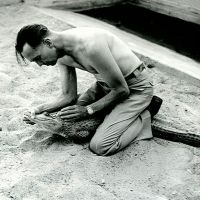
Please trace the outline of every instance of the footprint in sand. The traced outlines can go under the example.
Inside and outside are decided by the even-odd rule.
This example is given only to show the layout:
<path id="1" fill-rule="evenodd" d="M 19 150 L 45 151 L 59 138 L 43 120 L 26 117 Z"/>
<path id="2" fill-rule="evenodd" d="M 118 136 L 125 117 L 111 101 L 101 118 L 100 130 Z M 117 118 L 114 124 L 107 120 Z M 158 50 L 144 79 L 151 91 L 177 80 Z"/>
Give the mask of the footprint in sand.
<path id="1" fill-rule="evenodd" d="M 5 92 L 10 90 L 11 81 L 12 81 L 11 77 L 8 75 L 4 73 L 0 72 L 0 83 L 1 87 L 0 88 L 0 92 Z"/>
<path id="2" fill-rule="evenodd" d="M 42 130 L 37 130 L 36 133 L 31 136 L 26 138 L 22 140 L 19 146 L 21 150 L 26 152 L 27 151 L 41 151 L 45 149 L 47 149 L 53 144 L 66 144 L 70 142 L 71 141 L 67 140 L 63 137 L 59 135 L 55 134 L 54 133 Z"/>
<path id="3" fill-rule="evenodd" d="M 29 101 L 27 101 L 27 100 L 23 98 L 18 96 L 19 95 L 13 95 L 1 94 L 0 99 L 0 101 L 1 109 L 6 108 L 14 108 L 25 107 L 29 107 L 30 105 Z"/>

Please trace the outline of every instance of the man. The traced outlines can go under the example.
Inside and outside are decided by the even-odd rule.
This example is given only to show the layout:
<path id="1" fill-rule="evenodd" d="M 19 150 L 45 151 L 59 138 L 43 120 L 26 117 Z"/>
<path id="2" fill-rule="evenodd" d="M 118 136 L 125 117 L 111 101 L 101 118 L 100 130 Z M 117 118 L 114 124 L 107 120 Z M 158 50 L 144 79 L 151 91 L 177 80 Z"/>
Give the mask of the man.
<path id="1" fill-rule="evenodd" d="M 50 112 L 62 108 L 59 113 L 61 118 L 68 120 L 80 119 L 95 114 L 102 112 L 108 112 L 103 122 L 97 130 L 90 143 L 90 149 L 98 155 L 109 155 L 114 154 L 128 145 L 135 140 L 146 139 L 152 137 L 151 126 L 151 117 L 157 113 L 162 102 L 160 98 L 154 97 L 152 102 L 153 91 L 151 82 L 148 78 L 148 74 L 145 66 L 131 50 L 121 40 L 111 33 L 107 31 L 95 28 L 74 28 L 61 32 L 56 32 L 48 29 L 45 25 L 34 24 L 23 27 L 18 33 L 16 41 L 16 54 L 18 62 L 21 60 L 35 62 L 39 65 L 52 65 L 57 64 L 60 70 L 62 89 L 61 95 L 55 101 L 41 105 L 33 109 L 32 114 L 37 114 L 45 111 Z M 77 97 L 77 84 L 75 68 L 81 69 L 93 74 L 97 80 L 95 84 L 83 94 Z M 76 104 L 72 104 L 76 101 Z"/>

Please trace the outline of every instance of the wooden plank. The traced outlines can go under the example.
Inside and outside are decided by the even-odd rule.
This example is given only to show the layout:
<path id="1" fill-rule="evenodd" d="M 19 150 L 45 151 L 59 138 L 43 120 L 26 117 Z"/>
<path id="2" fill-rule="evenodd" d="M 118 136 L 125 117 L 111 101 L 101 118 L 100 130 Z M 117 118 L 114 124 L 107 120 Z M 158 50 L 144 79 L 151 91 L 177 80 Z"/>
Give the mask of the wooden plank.
<path id="1" fill-rule="evenodd" d="M 5 6 L 18 3 L 22 2 L 22 0 L 5 0 L 7 1 L 3 0 L 0 0 L 0 6 Z"/>
<path id="2" fill-rule="evenodd" d="M 86 26 L 93 27 L 102 28 L 107 30 L 113 33 L 125 41 L 130 47 L 142 60 L 146 60 L 147 62 L 157 66 L 159 69 L 172 74 L 177 74 L 177 76 L 183 79 L 188 81 L 193 84 L 199 86 L 200 84 L 200 64 L 197 62 L 187 57 L 173 51 L 165 47 L 156 44 L 139 37 L 135 35 L 121 30 L 115 27 L 100 20 L 92 18 L 82 14 L 75 13 L 70 11 L 58 10 L 46 8 L 34 8 L 38 11 L 36 12 L 40 11 L 45 14 L 53 17 L 73 26 L 78 27 L 83 27 L 81 26 L 88 27 Z"/>
<path id="3" fill-rule="evenodd" d="M 133 5 L 145 8 L 159 13 L 168 15 L 174 17 L 179 18 L 186 21 L 192 22 L 198 24 L 200 24 L 200 0 L 130 0 L 129 3 L 131 3 Z"/>
<path id="4" fill-rule="evenodd" d="M 64 9 L 79 10 L 85 10 L 104 7 L 115 5 L 114 4 L 122 2 L 124 0 L 75 0 L 77 1 L 71 0 L 26 0 L 25 2 L 28 4 L 34 5 L 40 7 L 51 7 Z"/>

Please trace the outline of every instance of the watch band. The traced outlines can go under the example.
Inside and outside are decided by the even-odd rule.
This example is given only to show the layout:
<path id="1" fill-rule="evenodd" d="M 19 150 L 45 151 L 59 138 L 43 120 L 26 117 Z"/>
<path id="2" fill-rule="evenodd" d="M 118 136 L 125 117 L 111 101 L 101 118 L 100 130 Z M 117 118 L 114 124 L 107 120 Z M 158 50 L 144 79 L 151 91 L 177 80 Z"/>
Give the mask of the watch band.
<path id="1" fill-rule="evenodd" d="M 89 115 L 91 115 L 95 112 L 94 111 L 91 106 L 86 106 L 87 111 Z"/>

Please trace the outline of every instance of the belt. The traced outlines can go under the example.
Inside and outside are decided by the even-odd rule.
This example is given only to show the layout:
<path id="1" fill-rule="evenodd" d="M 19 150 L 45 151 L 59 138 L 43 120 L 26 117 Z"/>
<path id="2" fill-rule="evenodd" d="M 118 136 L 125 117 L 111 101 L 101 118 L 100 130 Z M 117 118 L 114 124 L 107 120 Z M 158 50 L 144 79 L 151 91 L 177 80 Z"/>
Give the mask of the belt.
<path id="1" fill-rule="evenodd" d="M 138 77 L 145 68 L 146 70 L 146 67 L 144 63 L 143 63 L 137 67 L 133 72 L 126 77 L 125 78 L 126 81 L 131 79 L 134 78 Z"/>

